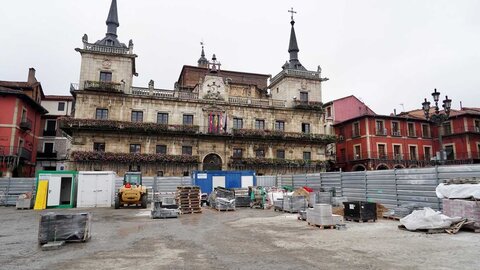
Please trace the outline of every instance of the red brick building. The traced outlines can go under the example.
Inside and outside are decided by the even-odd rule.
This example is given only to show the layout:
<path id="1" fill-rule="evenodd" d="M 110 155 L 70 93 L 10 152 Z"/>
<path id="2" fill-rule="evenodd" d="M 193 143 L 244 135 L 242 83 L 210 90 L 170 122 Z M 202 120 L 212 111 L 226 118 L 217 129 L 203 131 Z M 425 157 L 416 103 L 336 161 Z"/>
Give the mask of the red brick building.
<path id="1" fill-rule="evenodd" d="M 433 166 L 440 160 L 439 152 L 440 148 L 438 135 L 439 127 L 426 120 L 422 109 L 395 115 L 379 115 L 369 112 L 333 125 L 336 134 L 340 139 L 336 145 L 336 167 L 345 171 L 366 170 L 375 170 L 399 168 L 407 168 Z M 480 108 L 463 108 L 459 110 L 452 110 L 449 119 L 443 125 L 443 145 L 446 152 L 445 164 L 461 164 L 480 163 Z"/>
<path id="2" fill-rule="evenodd" d="M 43 129 L 41 122 L 41 116 L 48 111 L 39 104 L 44 96 L 41 84 L 35 79 L 35 69 L 30 68 L 27 82 L 0 81 L 0 107 L 3 111 L 0 115 L 0 174 L 3 176 L 34 176 L 38 138 Z"/>

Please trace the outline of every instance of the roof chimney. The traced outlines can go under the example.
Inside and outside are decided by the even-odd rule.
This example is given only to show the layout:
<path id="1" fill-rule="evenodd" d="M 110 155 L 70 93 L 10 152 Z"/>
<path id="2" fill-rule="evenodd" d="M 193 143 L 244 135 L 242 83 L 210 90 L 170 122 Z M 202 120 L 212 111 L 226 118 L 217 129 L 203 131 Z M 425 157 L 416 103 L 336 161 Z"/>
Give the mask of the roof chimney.
<path id="1" fill-rule="evenodd" d="M 33 68 L 30 68 L 29 71 L 28 75 L 28 79 L 27 82 L 30 83 L 36 83 L 37 81 L 35 77 L 35 73 L 37 71 Z"/>

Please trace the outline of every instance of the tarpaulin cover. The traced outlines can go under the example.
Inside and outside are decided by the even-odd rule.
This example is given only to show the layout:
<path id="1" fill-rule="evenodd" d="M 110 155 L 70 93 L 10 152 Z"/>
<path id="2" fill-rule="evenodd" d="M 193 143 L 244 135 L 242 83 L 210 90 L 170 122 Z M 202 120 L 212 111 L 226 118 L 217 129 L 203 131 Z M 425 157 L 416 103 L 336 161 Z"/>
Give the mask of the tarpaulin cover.
<path id="1" fill-rule="evenodd" d="M 90 213 L 70 213 L 66 214 L 60 213 L 49 212 L 41 214 L 38 238 L 40 244 L 44 244 L 53 241 L 86 241 L 90 238 L 92 214 Z"/>
<path id="2" fill-rule="evenodd" d="M 461 217 L 449 217 L 444 215 L 439 212 L 427 207 L 422 210 L 415 210 L 409 215 L 405 217 L 400 219 L 400 223 L 405 226 L 407 230 L 430 229 L 438 229 L 451 227 L 452 223 L 456 223 L 462 219 Z"/>
<path id="3" fill-rule="evenodd" d="M 442 199 L 445 198 L 454 199 L 471 198 L 480 199 L 480 184 L 448 184 L 440 183 L 436 189 L 436 193 L 437 197 Z"/>

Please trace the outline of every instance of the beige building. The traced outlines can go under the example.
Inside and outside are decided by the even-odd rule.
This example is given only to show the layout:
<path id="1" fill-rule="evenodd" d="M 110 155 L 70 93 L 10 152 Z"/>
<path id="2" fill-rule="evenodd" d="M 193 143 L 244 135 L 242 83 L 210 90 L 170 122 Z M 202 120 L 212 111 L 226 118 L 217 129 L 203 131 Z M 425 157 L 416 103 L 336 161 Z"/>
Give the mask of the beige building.
<path id="1" fill-rule="evenodd" d="M 39 137 L 39 142 L 37 148 L 37 154 L 36 171 L 41 170 L 65 170 L 68 159 L 68 151 L 70 150 L 71 146 L 70 138 L 68 137 L 60 130 L 58 120 L 59 118 L 71 115 L 73 102 L 72 96 L 45 95 L 40 104 L 49 112 L 42 116 L 41 126 L 43 127 Z"/>
<path id="2" fill-rule="evenodd" d="M 119 25 L 115 0 L 111 6 L 107 21 L 108 30 L 105 38 L 94 43 L 89 43 L 87 35 L 83 36 L 83 48 L 77 50 L 82 56 L 79 84 L 71 84 L 75 101 L 74 117 L 62 120 L 62 128 L 73 137 L 69 169 L 82 170 L 114 170 L 120 175 L 129 170 L 140 170 L 146 175 L 189 175 L 192 170 L 254 170 L 259 174 L 315 172 L 326 169 L 325 145 L 333 141 L 334 137 L 325 135 L 322 115 L 321 84 L 326 79 L 321 77 L 320 68 L 315 71 L 307 71 L 298 60 L 298 48 L 292 19 L 289 51 L 290 57 L 280 73 L 272 78 L 268 75 L 223 70 L 214 55 L 211 61 L 206 60 L 203 46 L 198 66 L 183 66 L 174 89 L 156 89 L 152 80 L 145 88 L 132 86 L 132 79 L 136 74 L 135 60 L 137 56 L 133 52 L 133 41 L 129 42 L 128 46 L 118 41 L 116 31 Z"/>

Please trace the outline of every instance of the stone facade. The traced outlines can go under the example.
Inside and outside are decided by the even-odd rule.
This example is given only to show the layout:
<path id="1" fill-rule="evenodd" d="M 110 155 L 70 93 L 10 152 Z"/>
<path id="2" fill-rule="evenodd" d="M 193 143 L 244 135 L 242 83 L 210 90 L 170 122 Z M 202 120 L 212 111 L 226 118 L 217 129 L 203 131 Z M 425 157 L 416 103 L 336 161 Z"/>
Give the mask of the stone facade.
<path id="1" fill-rule="evenodd" d="M 65 136 L 61 131 L 59 127 L 58 118 L 72 115 L 73 98 L 70 96 L 63 96 L 47 95 L 41 102 L 42 106 L 48 110 L 48 113 L 42 117 L 41 125 L 42 131 L 36 151 L 37 151 L 37 159 L 36 170 L 65 170 L 71 146 L 70 138 Z"/>
<path id="2" fill-rule="evenodd" d="M 198 66 L 184 66 L 173 90 L 155 89 L 153 80 L 147 87 L 131 87 L 131 81 L 135 73 L 135 56 L 132 41 L 128 48 L 117 41 L 115 36 L 115 42 L 109 46 L 102 40 L 90 45 L 84 37 L 84 48 L 76 50 L 81 54 L 82 62 L 79 86 L 71 88 L 76 102 L 74 117 L 62 120 L 62 129 L 73 137 L 69 168 L 75 170 L 112 170 L 121 175 L 128 170 L 140 170 L 146 175 L 189 175 L 192 170 L 254 170 L 259 174 L 273 174 L 281 172 L 298 173 L 322 171 L 326 169 L 325 145 L 334 141 L 334 137 L 325 135 L 321 104 L 321 81 L 320 72 L 283 69 L 273 80 L 271 86 L 267 85 L 271 75 L 222 70 L 214 55 L 211 62 L 204 58 L 204 50 Z M 308 92 L 308 99 L 299 104 L 292 96 L 296 95 L 300 98 L 301 92 Z"/>

